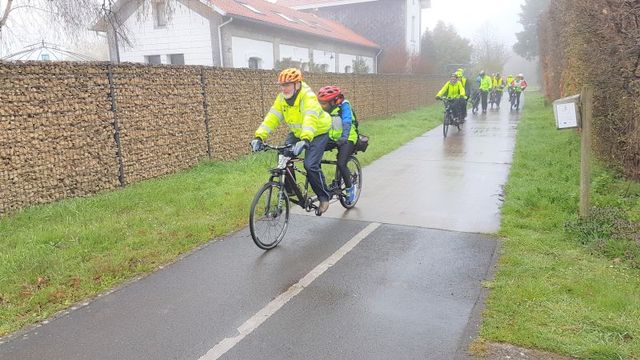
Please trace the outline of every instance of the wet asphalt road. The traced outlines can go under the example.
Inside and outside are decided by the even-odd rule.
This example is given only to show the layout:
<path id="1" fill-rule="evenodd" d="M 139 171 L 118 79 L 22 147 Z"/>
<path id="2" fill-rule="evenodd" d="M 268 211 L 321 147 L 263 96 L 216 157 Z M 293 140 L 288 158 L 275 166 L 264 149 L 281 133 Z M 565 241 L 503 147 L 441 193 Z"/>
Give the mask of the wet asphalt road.
<path id="1" fill-rule="evenodd" d="M 347 212 L 336 202 L 323 216 L 338 218 L 380 222 L 477 233 L 496 233 L 500 224 L 499 209 L 501 202 L 502 184 L 506 183 L 515 143 L 515 135 L 519 112 L 510 112 L 505 101 L 500 112 L 488 110 L 487 114 L 472 115 L 469 110 L 468 120 L 460 130 L 450 127 L 447 138 L 443 138 L 441 126 L 415 139 L 399 149 L 382 157 L 365 169 L 363 176 L 363 192 L 356 208 Z M 372 139 L 373 147 L 376 139 Z"/>
<path id="2" fill-rule="evenodd" d="M 336 202 L 324 217 L 293 215 L 287 236 L 276 249 L 264 253 L 252 243 L 247 229 L 210 243 L 177 262 L 138 281 L 132 282 L 35 328 L 20 332 L 0 342 L 0 359 L 212 359 L 212 349 L 224 340 L 242 337 L 218 358 L 225 359 L 453 359 L 465 357 L 465 350 L 477 325 L 483 296 L 481 281 L 490 277 L 498 243 L 490 234 L 499 227 L 499 194 L 507 176 L 515 139 L 516 115 L 504 109 L 487 115 L 471 116 L 461 132 L 451 128 L 448 139 L 442 139 L 442 128 L 437 128 L 365 168 L 363 193 L 356 209 L 345 213 Z M 324 271 L 311 282 L 299 287 L 299 281 L 333 254 L 342 250 L 364 229 L 371 228 L 371 223 L 381 224 L 335 261 L 329 261 Z M 299 291 L 255 326 L 249 319 L 295 287 Z"/>

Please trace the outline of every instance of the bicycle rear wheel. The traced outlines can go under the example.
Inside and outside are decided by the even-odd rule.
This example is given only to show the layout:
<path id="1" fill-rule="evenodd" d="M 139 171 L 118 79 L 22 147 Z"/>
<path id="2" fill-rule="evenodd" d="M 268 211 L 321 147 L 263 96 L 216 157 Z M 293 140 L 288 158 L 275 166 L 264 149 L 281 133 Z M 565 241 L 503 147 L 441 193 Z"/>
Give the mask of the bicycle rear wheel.
<path id="1" fill-rule="evenodd" d="M 346 164 L 348 169 L 351 174 L 351 179 L 352 185 L 356 186 L 356 193 L 353 202 L 347 204 L 347 200 L 345 196 L 340 196 L 339 200 L 341 204 L 344 208 L 349 209 L 353 208 L 357 202 L 360 196 L 362 187 L 362 171 L 361 166 L 359 162 L 355 156 L 350 155 Z M 344 182 L 340 176 L 340 187 L 344 190 Z"/>
<path id="2" fill-rule="evenodd" d="M 250 209 L 250 230 L 253 241 L 260 249 L 269 250 L 275 247 L 283 238 L 288 228 L 289 216 L 289 199 L 284 189 L 281 184 L 273 182 L 269 182 L 262 187 L 255 196 Z"/>

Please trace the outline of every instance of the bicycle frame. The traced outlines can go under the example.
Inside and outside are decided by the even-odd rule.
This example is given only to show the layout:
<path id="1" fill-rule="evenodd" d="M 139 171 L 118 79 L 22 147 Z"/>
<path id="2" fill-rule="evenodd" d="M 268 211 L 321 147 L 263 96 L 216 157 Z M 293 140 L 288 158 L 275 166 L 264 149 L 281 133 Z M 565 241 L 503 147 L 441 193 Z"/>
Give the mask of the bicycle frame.
<path id="1" fill-rule="evenodd" d="M 309 192 L 309 183 L 306 172 L 297 168 L 294 163 L 302 161 L 302 159 L 289 157 L 281 154 L 279 150 L 278 157 L 278 165 L 276 168 L 270 169 L 271 175 L 268 181 L 278 183 L 282 185 L 281 189 L 286 189 L 285 184 L 289 183 L 296 197 L 296 199 L 289 197 L 289 201 L 306 209 L 315 209 L 316 207 L 308 196 Z M 303 190 L 297 183 L 294 175 L 296 172 L 305 177 L 305 184 Z"/>
<path id="2" fill-rule="evenodd" d="M 282 185 L 281 189 L 285 189 L 287 182 L 291 185 L 291 189 L 294 193 L 295 197 L 289 196 L 289 201 L 303 208 L 308 212 L 317 209 L 317 196 L 309 197 L 309 188 L 310 184 L 307 176 L 307 172 L 300 169 L 295 164 L 304 160 L 302 159 L 289 157 L 282 154 L 283 150 L 291 146 L 279 147 L 275 147 L 264 144 L 268 148 L 278 150 L 278 163 L 277 167 L 270 169 L 271 175 L 268 182 L 276 182 Z M 320 164 L 327 164 L 336 166 L 336 173 L 330 189 L 333 195 L 340 196 L 340 192 L 335 188 L 335 184 L 339 183 L 340 177 L 340 172 L 337 166 L 337 161 L 327 160 L 322 160 Z M 305 177 L 305 182 L 304 187 L 300 187 L 295 178 L 295 173 L 298 173 Z M 280 193 L 279 199 L 283 199 Z"/>
<path id="3" fill-rule="evenodd" d="M 454 125 L 454 126 L 458 124 L 458 119 L 454 116 L 453 105 L 453 100 L 448 99 L 444 99 L 444 104 L 445 108 L 444 111 L 445 117 L 448 116 L 452 121 L 453 122 L 449 125 Z"/>

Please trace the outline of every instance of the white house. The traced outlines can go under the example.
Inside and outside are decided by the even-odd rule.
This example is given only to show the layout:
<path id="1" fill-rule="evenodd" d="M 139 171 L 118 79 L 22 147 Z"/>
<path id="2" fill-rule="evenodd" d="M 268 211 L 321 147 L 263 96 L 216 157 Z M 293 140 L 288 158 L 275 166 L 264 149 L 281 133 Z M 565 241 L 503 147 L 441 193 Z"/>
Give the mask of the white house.
<path id="1" fill-rule="evenodd" d="M 366 64 L 369 72 L 376 72 L 380 46 L 338 22 L 261 0 L 160 0 L 144 7 L 137 0 L 120 0 L 112 8 L 115 18 L 110 19 L 102 18 L 94 27 L 95 31 L 107 32 L 110 43 L 110 56 L 113 61 L 165 64 L 205 65 L 244 68 L 274 69 L 278 60 L 289 59 L 299 62 L 304 69 L 312 64 L 328 72 L 354 72 L 354 63 Z M 126 32 L 126 36 L 114 37 L 114 31 Z M 111 26 L 113 22 L 122 26 Z"/>

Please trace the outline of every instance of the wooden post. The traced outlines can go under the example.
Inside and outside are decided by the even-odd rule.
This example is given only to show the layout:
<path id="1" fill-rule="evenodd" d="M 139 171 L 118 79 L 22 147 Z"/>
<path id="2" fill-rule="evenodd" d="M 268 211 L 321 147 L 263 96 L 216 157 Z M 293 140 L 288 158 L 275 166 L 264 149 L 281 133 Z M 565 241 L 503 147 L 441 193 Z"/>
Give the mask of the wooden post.
<path id="1" fill-rule="evenodd" d="M 581 163 L 580 186 L 580 199 L 579 214 L 581 217 L 585 217 L 589 216 L 590 176 L 590 162 L 591 140 L 591 131 L 592 111 L 593 95 L 594 89 L 590 86 L 585 86 L 582 91 L 581 98 L 581 107 L 582 111 L 581 122 Z"/>

